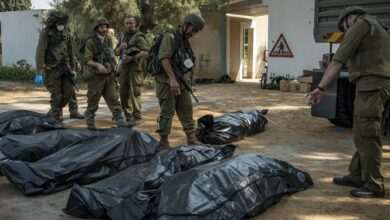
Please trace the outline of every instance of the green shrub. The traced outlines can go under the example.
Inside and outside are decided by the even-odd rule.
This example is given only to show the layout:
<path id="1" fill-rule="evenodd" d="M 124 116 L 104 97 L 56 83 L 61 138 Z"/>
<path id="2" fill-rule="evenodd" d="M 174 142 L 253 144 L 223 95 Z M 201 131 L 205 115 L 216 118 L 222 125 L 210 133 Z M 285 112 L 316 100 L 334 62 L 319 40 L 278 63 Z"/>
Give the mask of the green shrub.
<path id="1" fill-rule="evenodd" d="M 16 62 L 18 63 L 11 66 L 0 66 L 0 79 L 2 80 L 6 80 L 23 82 L 30 81 L 28 82 L 33 82 L 35 77 L 36 70 L 32 68 L 32 66 L 25 61 L 27 60 L 20 60 Z"/>

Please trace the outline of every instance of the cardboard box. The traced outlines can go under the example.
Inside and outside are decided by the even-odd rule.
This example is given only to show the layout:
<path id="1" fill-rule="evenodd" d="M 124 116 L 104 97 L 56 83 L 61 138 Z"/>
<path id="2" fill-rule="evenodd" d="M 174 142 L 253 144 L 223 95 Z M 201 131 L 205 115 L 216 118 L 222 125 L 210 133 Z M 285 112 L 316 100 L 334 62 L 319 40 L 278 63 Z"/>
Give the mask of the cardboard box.
<path id="1" fill-rule="evenodd" d="M 285 92 L 289 92 L 290 90 L 289 85 L 289 81 L 287 80 L 281 80 L 279 83 L 279 87 L 280 91 Z"/>
<path id="2" fill-rule="evenodd" d="M 304 75 L 300 76 L 296 79 L 300 82 L 303 83 L 312 83 L 312 76 L 302 76 Z"/>
<path id="3" fill-rule="evenodd" d="M 303 76 L 312 76 L 313 75 L 313 71 L 311 70 L 303 70 Z"/>
<path id="4" fill-rule="evenodd" d="M 299 93 L 307 93 L 311 91 L 311 84 L 307 83 L 293 82 L 291 82 L 290 85 L 290 92 Z"/>

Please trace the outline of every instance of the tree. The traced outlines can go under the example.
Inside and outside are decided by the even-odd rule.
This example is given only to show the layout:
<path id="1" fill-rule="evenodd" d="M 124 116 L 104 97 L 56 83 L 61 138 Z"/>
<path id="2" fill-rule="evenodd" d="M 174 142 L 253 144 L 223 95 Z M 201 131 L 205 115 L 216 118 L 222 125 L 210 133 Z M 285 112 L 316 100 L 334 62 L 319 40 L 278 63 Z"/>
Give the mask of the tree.
<path id="1" fill-rule="evenodd" d="M 31 1 L 29 0 L 0 0 L 0 12 L 10 11 L 14 11 L 27 10 L 31 9 Z"/>

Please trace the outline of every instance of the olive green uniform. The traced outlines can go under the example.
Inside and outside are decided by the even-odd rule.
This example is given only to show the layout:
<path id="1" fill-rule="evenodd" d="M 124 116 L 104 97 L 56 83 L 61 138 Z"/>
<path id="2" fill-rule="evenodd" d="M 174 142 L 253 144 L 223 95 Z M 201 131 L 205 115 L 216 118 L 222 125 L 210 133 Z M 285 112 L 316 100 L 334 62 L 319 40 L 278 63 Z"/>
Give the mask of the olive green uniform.
<path id="1" fill-rule="evenodd" d="M 40 35 L 38 45 L 36 51 L 36 67 L 38 72 L 42 72 L 44 75 L 44 83 L 51 95 L 50 105 L 51 103 L 51 116 L 52 116 L 58 119 L 61 115 L 62 109 L 69 101 L 74 91 L 73 85 L 63 75 L 62 77 L 57 69 L 57 65 L 62 62 L 70 68 L 74 70 L 74 57 L 72 45 L 72 40 L 70 34 L 66 29 L 61 32 L 57 31 L 55 27 L 44 29 Z"/>
<path id="2" fill-rule="evenodd" d="M 94 124 L 95 111 L 96 112 L 98 108 L 99 102 L 102 95 L 103 97 L 113 115 L 116 120 L 122 118 L 122 112 L 119 100 L 118 90 L 114 71 L 115 67 L 115 56 L 114 51 L 112 46 L 112 42 L 110 37 L 106 36 L 103 42 L 95 35 L 95 36 L 88 39 L 85 44 L 84 61 L 87 62 L 90 60 L 97 62 L 105 66 L 109 73 L 105 75 L 99 73 L 98 69 L 91 68 L 90 70 L 86 70 L 89 77 L 88 81 L 87 102 L 87 108 L 84 114 L 87 124 Z"/>
<path id="3" fill-rule="evenodd" d="M 142 87 L 144 80 L 143 64 L 144 60 L 141 58 L 126 64 L 122 63 L 119 74 L 120 94 L 121 105 L 127 120 L 131 120 L 132 117 L 139 119 L 141 118 L 141 95 Z M 117 49 L 121 43 L 127 43 L 128 47 L 127 52 L 127 56 L 134 56 L 140 51 L 148 51 L 148 47 L 146 39 L 144 35 L 140 31 L 136 31 L 132 32 L 125 32 L 121 38 L 121 42 L 117 43 Z"/>
<path id="4" fill-rule="evenodd" d="M 171 87 L 169 83 L 169 79 L 166 73 L 161 73 L 156 75 L 156 95 L 159 101 L 160 108 L 159 125 L 157 132 L 162 136 L 168 136 L 171 130 L 172 120 L 175 110 L 186 134 L 191 133 L 195 131 L 195 122 L 193 118 L 193 107 L 191 97 L 189 92 L 181 86 L 181 94 L 177 96 L 173 95 L 171 91 Z M 174 29 L 176 35 L 169 31 L 164 34 L 160 47 L 158 55 L 158 59 L 161 60 L 165 58 L 169 58 L 171 62 L 179 62 L 179 59 L 175 59 L 176 50 L 191 52 L 192 53 L 188 40 L 183 40 L 183 38 L 179 37 L 181 34 L 179 29 Z M 175 48 L 177 44 L 179 48 Z M 178 66 L 182 64 L 177 63 Z"/>
<path id="5" fill-rule="evenodd" d="M 374 192 L 382 192 L 384 189 L 384 180 L 381 172 L 382 154 L 382 148 L 381 129 L 386 118 L 390 99 L 390 35 L 375 18 L 368 16 L 361 16 L 349 29 L 346 34 L 345 38 L 333 58 L 333 60 L 346 64 L 349 59 L 350 74 L 349 78 L 352 83 L 356 83 L 356 96 L 354 106 L 354 123 L 353 134 L 356 150 L 349 167 L 349 176 L 352 181 L 359 184 L 364 184 L 364 187 Z"/>

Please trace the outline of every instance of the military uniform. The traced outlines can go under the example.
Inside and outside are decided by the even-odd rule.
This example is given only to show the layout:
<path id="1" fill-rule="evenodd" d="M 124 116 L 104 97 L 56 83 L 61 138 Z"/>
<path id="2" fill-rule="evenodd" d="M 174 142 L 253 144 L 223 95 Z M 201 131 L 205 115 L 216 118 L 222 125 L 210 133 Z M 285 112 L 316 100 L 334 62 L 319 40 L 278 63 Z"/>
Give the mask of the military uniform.
<path id="1" fill-rule="evenodd" d="M 58 31 L 56 27 L 57 18 L 63 22 L 67 22 L 67 16 L 61 13 L 56 12 L 52 12 L 49 16 L 47 27 L 42 32 L 40 35 L 38 45 L 36 51 L 36 67 L 38 72 L 42 72 L 44 75 L 44 83 L 51 95 L 50 101 L 51 109 L 50 114 L 59 121 L 62 121 L 62 109 L 69 101 L 72 95 L 73 85 L 58 71 L 57 67 L 60 62 L 64 64 L 73 70 L 74 68 L 74 58 L 71 35 L 68 30 Z"/>
<path id="2" fill-rule="evenodd" d="M 129 122 L 133 118 L 137 119 L 141 119 L 141 96 L 142 86 L 144 81 L 143 62 L 143 57 L 126 64 L 122 63 L 119 74 L 120 93 L 120 97 L 122 108 L 124 112 L 126 118 Z M 146 39 L 144 35 L 139 31 L 129 32 L 128 30 L 121 38 L 121 42 L 118 43 L 116 48 L 120 48 L 119 47 L 121 43 L 127 43 L 128 47 L 126 51 L 127 56 L 134 56 L 140 51 L 148 51 L 148 47 Z"/>
<path id="3" fill-rule="evenodd" d="M 159 125 L 157 132 L 162 136 L 168 136 L 171 130 L 172 120 L 175 110 L 186 134 L 194 133 L 195 129 L 195 122 L 193 118 L 193 107 L 190 93 L 181 86 L 181 94 L 177 96 L 172 94 L 168 76 L 164 73 L 156 74 L 156 95 L 159 101 L 160 108 Z M 180 59 L 175 59 L 176 54 L 175 50 L 179 50 L 183 53 L 192 53 L 192 51 L 189 42 L 180 37 L 181 35 L 180 29 L 174 29 L 165 33 L 162 40 L 158 55 L 158 59 L 161 60 L 165 58 L 168 58 L 177 65 L 181 66 Z M 178 48 L 175 48 L 177 44 Z"/>
<path id="4" fill-rule="evenodd" d="M 356 96 L 355 100 L 353 136 L 356 148 L 356 151 L 350 163 L 349 170 L 349 178 L 355 183 L 363 186 L 373 192 L 384 192 L 384 180 L 381 172 L 382 154 L 382 148 L 381 129 L 386 118 L 390 101 L 390 35 L 375 18 L 365 15 L 359 17 L 357 21 L 348 30 L 342 43 L 333 58 L 336 61 L 345 64 L 349 61 L 350 74 L 349 78 L 352 83 L 356 83 Z"/>
<path id="5" fill-rule="evenodd" d="M 103 42 L 95 35 L 87 40 L 85 44 L 84 58 L 85 62 L 92 60 L 103 65 L 108 70 L 109 74 L 100 74 L 97 69 L 91 68 L 90 70 L 88 82 L 87 101 L 88 105 L 84 115 L 89 129 L 94 129 L 94 122 L 95 112 L 97 111 L 101 95 L 104 98 L 117 123 L 118 127 L 127 126 L 129 125 L 123 122 L 122 111 L 119 99 L 118 91 L 115 74 L 115 56 L 112 44 L 111 38 L 107 36 L 104 38 Z"/>

